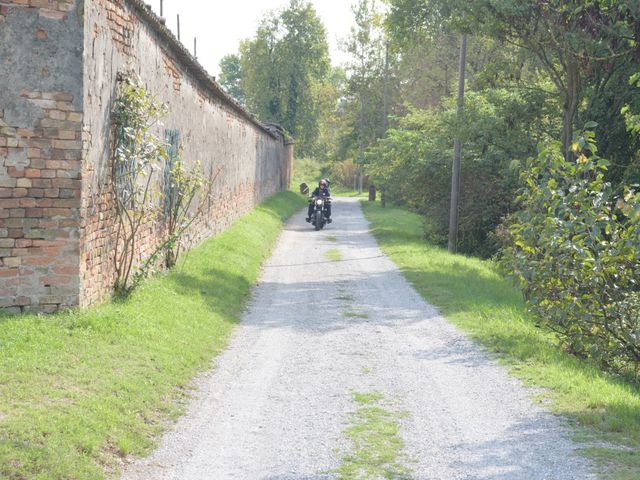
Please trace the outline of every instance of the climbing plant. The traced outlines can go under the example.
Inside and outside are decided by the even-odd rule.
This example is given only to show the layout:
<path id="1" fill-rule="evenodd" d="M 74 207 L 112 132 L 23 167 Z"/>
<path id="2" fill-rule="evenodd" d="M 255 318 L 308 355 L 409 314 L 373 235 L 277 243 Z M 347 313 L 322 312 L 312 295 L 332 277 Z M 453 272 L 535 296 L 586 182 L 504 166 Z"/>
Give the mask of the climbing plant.
<path id="1" fill-rule="evenodd" d="M 152 129 L 166 113 L 166 106 L 157 101 L 144 87 L 139 77 L 131 72 L 119 76 L 117 94 L 112 112 L 114 146 L 111 173 L 112 188 L 114 196 L 117 226 L 114 259 L 116 275 L 114 289 L 117 295 L 127 294 L 132 288 L 131 280 L 139 236 L 143 228 L 158 216 L 158 203 L 153 200 L 154 191 L 153 186 L 154 174 L 166 159 L 166 144 L 153 133 Z"/>
<path id="2" fill-rule="evenodd" d="M 112 113 L 113 136 L 114 142 L 111 169 L 111 180 L 115 203 L 116 221 L 116 242 L 114 251 L 115 277 L 114 289 L 116 296 L 126 296 L 160 264 L 168 268 L 174 266 L 182 245 L 181 239 L 196 219 L 203 214 L 207 202 L 203 201 L 210 192 L 213 177 L 207 180 L 198 162 L 192 167 L 188 167 L 178 156 L 178 133 L 172 130 L 167 143 L 155 133 L 159 122 L 167 114 L 167 106 L 158 101 L 144 86 L 136 74 L 130 72 L 120 75 L 117 94 Z M 156 227 L 161 232 L 159 241 L 147 255 L 140 257 L 140 238 L 145 231 Z M 204 191 L 199 206 L 194 206 L 195 199 Z M 164 170 L 164 176 L 159 175 Z"/>

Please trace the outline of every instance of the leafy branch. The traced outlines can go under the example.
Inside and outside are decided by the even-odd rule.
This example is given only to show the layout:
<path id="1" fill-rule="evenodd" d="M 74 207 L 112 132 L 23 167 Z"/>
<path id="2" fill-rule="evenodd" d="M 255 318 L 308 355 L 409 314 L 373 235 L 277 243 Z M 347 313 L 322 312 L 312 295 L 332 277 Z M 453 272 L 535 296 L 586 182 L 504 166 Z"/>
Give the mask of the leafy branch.
<path id="1" fill-rule="evenodd" d="M 172 164 L 168 184 L 162 190 L 157 175 L 169 162 L 168 145 L 153 132 L 167 112 L 167 106 L 161 103 L 143 86 L 140 78 L 132 72 L 119 75 L 118 93 L 112 112 L 113 135 L 114 141 L 111 168 L 111 181 L 117 222 L 114 255 L 115 276 L 114 289 L 116 296 L 127 296 L 159 263 L 168 269 L 174 266 L 183 246 L 182 240 L 193 223 L 202 215 L 207 204 L 203 200 L 210 196 L 212 185 L 221 168 L 207 180 L 198 161 L 190 169 L 181 158 Z M 161 224 L 163 233 L 160 240 L 146 257 L 140 258 L 141 237 L 146 229 Z M 200 204 L 194 209 L 194 203 L 199 196 Z"/>

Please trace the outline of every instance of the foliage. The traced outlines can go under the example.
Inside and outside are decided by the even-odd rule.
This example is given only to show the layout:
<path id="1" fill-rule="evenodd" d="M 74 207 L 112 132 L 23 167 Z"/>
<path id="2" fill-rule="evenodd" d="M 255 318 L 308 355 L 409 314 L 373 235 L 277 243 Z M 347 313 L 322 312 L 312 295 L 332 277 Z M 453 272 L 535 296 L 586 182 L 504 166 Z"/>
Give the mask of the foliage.
<path id="1" fill-rule="evenodd" d="M 171 171 L 170 180 L 171 184 L 167 194 L 166 203 L 167 211 L 165 217 L 167 224 L 167 238 L 159 248 L 165 252 L 165 267 L 170 268 L 176 264 L 182 246 L 181 239 L 195 220 L 202 216 L 207 205 L 205 201 L 209 196 L 212 184 L 220 170 L 210 179 L 206 179 L 198 161 L 189 169 L 182 159 L 175 162 Z M 198 208 L 192 212 L 192 205 L 198 194 L 202 192 Z"/>
<path id="2" fill-rule="evenodd" d="M 114 134 L 114 151 L 112 163 L 111 180 L 115 202 L 117 229 L 114 257 L 116 276 L 114 290 L 119 294 L 125 294 L 132 288 L 131 281 L 132 271 L 136 258 L 139 237 L 142 229 L 157 218 L 159 213 L 158 204 L 154 199 L 153 177 L 167 158 L 166 145 L 153 132 L 153 128 L 166 113 L 166 106 L 157 101 L 144 87 L 138 76 L 130 72 L 122 76 L 118 86 L 118 91 L 112 111 L 112 118 Z"/>
<path id="3" fill-rule="evenodd" d="M 417 33 L 445 28 L 484 34 L 498 40 L 511 43 L 535 56 L 554 84 L 561 99 L 563 122 L 562 136 L 564 152 L 567 156 L 574 126 L 581 116 L 580 110 L 586 94 L 595 92 L 596 99 L 612 79 L 621 80 L 614 74 L 640 56 L 637 46 L 640 35 L 640 17 L 633 2 L 622 0 L 567 2 L 563 0 L 545 0 L 507 1 L 485 0 L 470 2 L 463 0 L 391 0 L 390 28 L 403 40 Z M 583 112 L 583 116 L 595 117 L 587 112 Z"/>
<path id="4" fill-rule="evenodd" d="M 513 168 L 513 159 L 526 158 L 535 152 L 535 139 L 539 134 L 533 118 L 546 102 L 544 96 L 525 95 L 504 89 L 497 89 L 483 92 L 471 92 L 467 97 L 465 112 L 461 124 L 456 120 L 454 99 L 447 99 L 443 109 L 412 110 L 377 146 L 369 151 L 368 170 L 375 184 L 385 184 L 389 200 L 407 205 L 424 216 L 427 238 L 437 244 L 446 244 L 448 231 L 452 146 L 454 134 L 459 134 L 464 144 L 461 175 L 461 202 L 459 228 L 459 251 L 489 256 L 495 253 L 497 246 L 491 234 L 510 210 L 517 183 Z"/>
<path id="5" fill-rule="evenodd" d="M 338 186 L 345 188 L 357 190 L 356 179 L 358 174 L 359 166 L 350 159 L 344 161 L 332 163 L 329 168 L 329 177 L 332 183 L 334 190 L 337 185 Z M 368 183 L 366 178 L 363 180 L 365 189 Z"/>
<path id="6" fill-rule="evenodd" d="M 389 205 L 384 209 L 377 203 L 364 201 L 362 206 L 373 233 L 382 249 L 394 262 L 419 293 L 451 322 L 468 333 L 487 350 L 496 354 L 501 361 L 509 367 L 510 373 L 524 381 L 539 393 L 535 396 L 546 408 L 570 418 L 575 434 L 587 444 L 579 452 L 588 456 L 597 455 L 596 460 L 603 479 L 634 480 L 640 477 L 640 466 L 637 453 L 640 448 L 640 388 L 617 377 L 603 373 L 590 362 L 586 362 L 558 348 L 558 340 L 545 329 L 537 328 L 522 301 L 521 295 L 496 269 L 491 262 L 448 253 L 446 249 L 437 248 L 422 240 L 422 217 L 404 209 Z M 585 449 L 595 444 L 599 452 Z"/>
<path id="7" fill-rule="evenodd" d="M 318 123 L 319 135 L 317 143 L 319 148 L 314 150 L 313 156 L 319 160 L 332 162 L 337 160 L 346 158 L 343 139 L 347 137 L 352 131 L 351 126 L 348 122 L 350 116 L 346 110 L 346 101 L 344 97 L 347 81 L 347 76 L 343 67 L 335 67 L 330 70 L 328 77 L 325 82 L 315 84 L 314 93 L 318 100 L 320 108 L 318 114 Z"/>
<path id="8" fill-rule="evenodd" d="M 294 160 L 292 180 L 291 188 L 297 192 L 299 184 L 305 183 L 310 186 L 316 185 L 321 178 L 327 178 L 329 175 L 328 166 L 327 164 L 311 158 L 295 158 Z"/>
<path id="9" fill-rule="evenodd" d="M 632 133 L 636 134 L 640 134 L 640 113 L 633 111 L 629 105 L 625 105 L 622 110 L 625 120 L 627 127 Z M 633 86 L 640 87 L 640 73 L 636 73 L 629 78 L 629 83 Z"/>
<path id="10" fill-rule="evenodd" d="M 629 102 L 625 104 L 621 111 L 624 118 L 626 128 L 633 140 L 626 143 L 625 145 L 630 145 L 633 149 L 629 154 L 630 161 L 624 172 L 623 182 L 630 184 L 640 184 L 640 73 L 635 73 L 629 80 L 629 84 L 631 85 L 632 97 Z"/>
<path id="11" fill-rule="evenodd" d="M 262 121 L 279 123 L 288 132 L 296 138 L 297 151 L 304 156 L 321 150 L 317 143 L 319 132 L 318 118 L 322 107 L 318 92 L 326 81 L 329 69 L 328 46 L 324 27 L 312 5 L 307 0 L 290 0 L 288 7 L 278 13 L 272 13 L 263 20 L 254 38 L 241 43 L 240 56 L 242 78 L 240 84 L 245 94 L 248 108 L 257 114 Z"/>
<path id="12" fill-rule="evenodd" d="M 592 359 L 606 368 L 620 372 L 629 371 L 637 375 L 640 367 L 640 224 L 640 195 L 630 190 L 616 198 L 613 188 L 603 177 L 609 162 L 597 156 L 593 132 L 585 132 L 573 145 L 572 149 L 578 157 L 576 161 L 566 161 L 557 143 L 546 148 L 522 172 L 523 189 L 518 199 L 522 208 L 511 217 L 509 228 L 511 240 L 502 257 L 503 267 L 515 276 L 522 288 L 529 307 L 536 313 L 539 322 L 557 333 L 570 351 L 580 356 Z"/>
<path id="13" fill-rule="evenodd" d="M 382 15 L 374 0 L 361 0 L 352 7 L 356 25 L 352 29 L 344 47 L 352 59 L 346 66 L 347 79 L 344 92 L 344 102 L 342 106 L 345 111 L 342 116 L 346 125 L 341 140 L 345 158 L 353 160 L 360 168 L 365 161 L 365 150 L 375 144 L 378 138 L 384 135 L 387 128 L 388 116 L 390 112 L 391 99 L 394 95 L 391 78 L 394 65 L 393 58 L 387 56 L 387 44 L 382 26 Z"/>
<path id="14" fill-rule="evenodd" d="M 226 92 L 241 104 L 244 104 L 246 100 L 246 96 L 241 84 L 242 78 L 242 68 L 240 56 L 236 54 L 230 54 L 225 56 L 220 60 L 219 67 L 220 67 L 219 82 Z"/>
<path id="15" fill-rule="evenodd" d="M 234 326 L 239 320 L 262 263 L 281 230 L 282 221 L 303 207 L 305 201 L 290 191 L 273 196 L 220 234 L 191 251 L 179 268 L 146 282 L 125 300 L 81 310 L 61 312 L 50 316 L 32 315 L 11 316 L 0 314 L 0 465 L 0 478 L 49 480 L 117 478 L 125 457 L 148 453 L 182 408 L 190 382 L 196 373 L 210 367 L 212 357 L 223 349 Z"/>
<path id="16" fill-rule="evenodd" d="M 118 222 L 114 257 L 116 274 L 114 289 L 117 296 L 126 296 L 145 278 L 153 271 L 162 255 L 164 267 L 170 268 L 175 265 L 187 231 L 194 221 L 204 213 L 205 202 L 214 178 L 206 180 L 198 162 L 188 168 L 180 158 L 172 164 L 164 190 L 160 189 L 156 174 L 169 164 L 167 145 L 156 136 L 153 129 L 166 113 L 166 106 L 157 101 L 143 86 L 139 77 L 131 72 L 123 76 L 113 108 L 114 148 L 111 179 L 115 202 L 116 217 Z M 143 230 L 153 227 L 162 232 L 161 239 L 147 256 L 140 258 L 139 238 Z M 200 202 L 197 208 L 193 208 L 194 200 L 200 195 Z"/>

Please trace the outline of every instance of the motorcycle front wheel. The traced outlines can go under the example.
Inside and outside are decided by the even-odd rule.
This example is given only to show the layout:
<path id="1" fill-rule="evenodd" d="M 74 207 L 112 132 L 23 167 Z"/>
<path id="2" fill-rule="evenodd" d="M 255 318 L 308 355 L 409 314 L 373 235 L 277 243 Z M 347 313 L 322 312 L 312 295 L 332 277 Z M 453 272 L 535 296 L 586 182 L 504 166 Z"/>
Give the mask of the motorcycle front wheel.
<path id="1" fill-rule="evenodd" d="M 315 229 L 316 231 L 320 230 L 323 226 L 323 222 L 322 213 L 321 211 L 316 211 L 315 214 Z"/>

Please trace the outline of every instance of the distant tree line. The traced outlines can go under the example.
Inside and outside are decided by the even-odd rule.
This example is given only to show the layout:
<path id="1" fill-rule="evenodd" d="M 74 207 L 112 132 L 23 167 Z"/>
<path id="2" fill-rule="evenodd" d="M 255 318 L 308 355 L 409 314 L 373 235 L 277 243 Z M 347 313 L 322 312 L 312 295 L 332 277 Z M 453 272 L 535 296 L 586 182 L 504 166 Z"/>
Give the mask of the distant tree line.
<path id="1" fill-rule="evenodd" d="M 640 178 L 640 10 L 636 0 L 474 0 L 387 0 L 384 4 L 369 0 L 358 0 L 353 8 L 355 25 L 344 44 L 352 59 L 339 69 L 330 67 L 324 28 L 308 2 L 292 0 L 288 8 L 265 19 L 254 39 L 243 42 L 238 55 L 225 58 L 221 80 L 226 89 L 266 120 L 278 121 L 299 138 L 298 154 L 330 164 L 333 178 L 348 185 L 359 171 L 386 189 L 387 198 L 423 214 L 426 240 L 445 246 L 448 232 L 453 139 L 460 138 L 462 149 L 458 251 L 485 257 L 498 256 L 505 271 L 516 278 L 539 321 L 556 332 L 570 350 L 615 371 L 640 370 L 640 210 L 637 191 Z M 466 96 L 462 117 L 456 116 L 459 35 L 468 35 Z"/>

